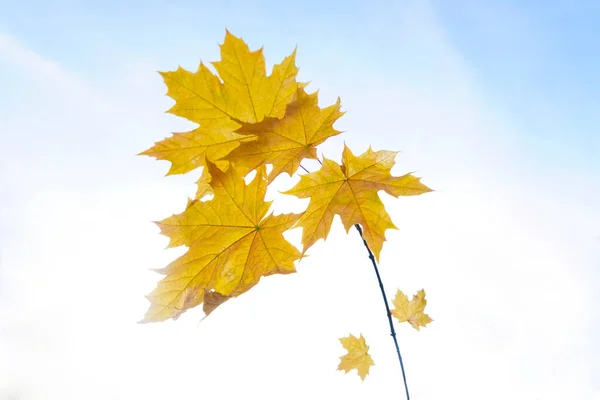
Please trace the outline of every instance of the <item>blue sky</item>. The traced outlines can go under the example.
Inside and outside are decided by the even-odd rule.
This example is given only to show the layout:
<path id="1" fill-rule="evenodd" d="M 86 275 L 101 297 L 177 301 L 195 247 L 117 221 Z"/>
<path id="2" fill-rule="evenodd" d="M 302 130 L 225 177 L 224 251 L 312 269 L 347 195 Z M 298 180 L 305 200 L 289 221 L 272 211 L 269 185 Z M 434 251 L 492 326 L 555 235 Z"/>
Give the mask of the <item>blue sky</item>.
<path id="1" fill-rule="evenodd" d="M 337 3 L 303 2 L 301 7 L 269 2 L 101 2 L 58 1 L 50 3 L 27 2 L 18 7 L 6 6 L 2 23 L 3 32 L 18 38 L 25 46 L 100 85 L 109 86 L 116 84 L 113 79 L 132 60 L 141 59 L 166 70 L 179 63 L 192 68 L 203 54 L 205 59 L 216 58 L 215 41 L 219 41 L 224 27 L 243 35 L 250 43 L 267 43 L 268 38 L 277 37 L 277 41 L 266 47 L 267 55 L 281 55 L 296 44 L 300 46 L 300 61 L 305 57 L 327 57 L 319 66 L 323 72 L 339 70 L 339 63 L 353 63 L 352 74 L 338 71 L 340 85 L 351 86 L 356 76 L 376 74 L 378 82 L 391 81 L 400 73 L 406 79 L 428 81 L 431 86 L 445 85 L 431 73 L 434 69 L 428 62 L 435 44 L 400 33 L 397 23 L 407 16 L 406 9 L 417 9 L 411 2 L 353 2 Z M 471 1 L 443 2 L 430 3 L 436 14 L 427 16 L 437 25 L 480 98 L 519 130 L 518 139 L 524 155 L 535 167 L 539 161 L 561 169 L 573 167 L 598 173 L 600 167 L 597 155 L 600 144 L 596 134 L 599 79 L 596 73 L 600 59 L 597 40 L 598 5 L 593 2 L 504 2 L 495 5 Z M 13 79 L 3 85 L 18 85 Z"/>
<path id="2" fill-rule="evenodd" d="M 294 276 L 268 278 L 249 293 L 226 304 L 199 325 L 202 313 L 189 312 L 175 323 L 135 326 L 148 305 L 143 296 L 152 289 L 157 277 L 146 269 L 162 267 L 182 249 L 164 251 L 166 240 L 150 222 L 181 211 L 197 174 L 164 178 L 168 165 L 135 155 L 171 133 L 188 129 L 192 125 L 164 112 L 172 103 L 157 71 L 197 68 L 199 61 L 216 61 L 226 27 L 255 48 L 264 45 L 268 66 L 298 48 L 299 77 L 319 92 L 321 105 L 331 104 L 339 95 L 346 114 L 336 127 L 347 132 L 319 148 L 326 157 L 338 159 L 344 142 L 358 154 L 367 148 L 399 150 L 397 172 L 415 171 L 437 192 L 411 199 L 383 199 L 400 231 L 388 232 L 380 267 L 390 294 L 397 286 L 409 293 L 425 287 L 434 324 L 420 332 L 397 328 L 414 398 L 521 399 L 600 398 L 599 296 L 600 278 L 600 159 L 599 120 L 600 5 L 594 2 L 478 2 L 474 1 L 274 2 L 108 1 L 0 2 L 0 347 L 0 399 L 156 398 L 222 395 L 225 387 L 231 397 L 259 393 L 265 398 L 303 398 L 316 395 L 354 399 L 399 393 L 398 371 L 372 272 L 356 237 L 345 234 L 338 220 L 327 242 L 319 242 Z M 376 365 L 365 381 L 335 371 L 341 351 L 337 338 L 362 332 L 371 346 Z M 280 201 L 282 211 L 301 206 L 288 199 Z M 294 180 L 282 178 L 281 191 Z M 323 295 L 306 298 L 306 290 Z"/>
<path id="3" fill-rule="evenodd" d="M 447 2 L 439 2 L 440 16 L 449 38 L 470 66 L 474 79 L 486 93 L 493 93 L 495 106 L 502 109 L 513 118 L 526 133 L 523 139 L 527 151 L 547 162 L 551 160 L 562 167 L 576 166 L 598 172 L 599 164 L 598 156 L 599 138 L 597 134 L 600 79 L 597 73 L 600 63 L 600 45 L 597 40 L 600 5 L 596 2 L 559 2 L 515 1 L 492 5 L 466 0 L 461 8 Z"/>

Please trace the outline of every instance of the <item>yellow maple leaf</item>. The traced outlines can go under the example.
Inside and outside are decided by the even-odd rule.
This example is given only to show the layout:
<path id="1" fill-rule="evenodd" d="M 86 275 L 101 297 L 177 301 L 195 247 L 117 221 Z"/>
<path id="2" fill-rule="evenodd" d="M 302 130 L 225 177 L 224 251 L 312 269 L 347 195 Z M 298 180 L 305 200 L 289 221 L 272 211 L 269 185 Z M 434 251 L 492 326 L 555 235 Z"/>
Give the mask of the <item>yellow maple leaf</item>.
<path id="1" fill-rule="evenodd" d="M 220 119 L 232 119 L 247 123 L 261 122 L 265 117 L 282 118 L 286 107 L 292 100 L 298 86 L 296 79 L 298 69 L 295 65 L 295 51 L 279 64 L 274 65 L 271 75 L 267 77 L 264 57 L 262 48 L 256 51 L 250 51 L 246 43 L 227 31 L 224 42 L 221 46 L 221 60 L 212 63 L 223 82 L 202 63 L 196 73 L 179 68 L 172 72 L 160 72 L 168 88 L 167 94 L 177 102 L 168 112 L 185 118 L 201 125 L 211 125 Z"/>
<path id="2" fill-rule="evenodd" d="M 170 137 L 158 142 L 152 147 L 140 154 L 154 157 L 158 160 L 166 160 L 171 162 L 171 166 L 166 175 L 183 174 L 205 165 L 205 160 L 216 162 L 228 154 L 241 143 L 256 140 L 256 136 L 238 134 L 233 132 L 241 126 L 232 120 L 224 119 L 210 125 L 204 125 L 189 132 L 175 133 Z"/>
<path id="3" fill-rule="evenodd" d="M 392 315 L 397 318 L 401 322 L 409 322 L 415 329 L 419 331 L 420 327 L 424 327 L 433 320 L 426 314 L 424 312 L 427 302 L 425 298 L 425 292 L 423 289 L 418 291 L 417 294 L 413 295 L 413 299 L 409 301 L 407 296 L 399 289 L 393 302 L 395 309 L 391 311 Z"/>
<path id="4" fill-rule="evenodd" d="M 265 117 L 274 118 L 283 118 L 287 105 L 296 98 L 297 89 L 306 85 L 296 83 L 297 68 L 295 64 L 295 51 L 274 67 L 271 75 L 267 77 L 262 49 L 252 52 L 244 42 L 227 31 L 224 43 L 221 47 L 221 61 L 212 63 L 220 75 L 223 82 L 202 63 L 195 74 L 180 68 L 172 72 L 161 72 L 168 89 L 167 94 L 177 102 L 168 112 L 188 119 L 199 124 L 198 128 L 189 132 L 177 133 L 170 137 L 158 142 L 154 146 L 140 154 L 154 157 L 160 160 L 168 160 L 172 164 L 167 175 L 182 174 L 204 165 L 205 160 L 215 162 L 228 154 L 242 143 L 256 140 L 255 136 L 234 132 L 244 123 L 249 124 L 261 122 Z"/>
<path id="5" fill-rule="evenodd" d="M 304 158 L 317 159 L 316 147 L 330 137 L 340 134 L 342 132 L 334 129 L 333 125 L 344 113 L 340 111 L 340 102 L 339 97 L 335 104 L 321 110 L 318 105 L 318 93 L 308 94 L 302 88 L 298 88 L 296 99 L 288 105 L 286 113 L 282 119 L 272 118 L 265 118 L 262 122 L 255 124 L 244 124 L 235 132 L 256 137 L 255 141 L 243 143 L 225 157 L 238 167 L 244 168 L 248 171 L 252 170 L 263 164 L 273 164 L 273 169 L 269 175 L 270 181 L 282 173 L 287 173 L 291 176 L 296 172 Z"/>
<path id="6" fill-rule="evenodd" d="M 180 297 L 179 304 L 176 308 L 177 311 L 172 315 L 171 319 L 176 320 L 186 311 L 203 303 L 203 311 L 205 315 L 203 319 L 209 315 L 217 308 L 232 297 L 223 295 L 213 290 L 204 289 L 204 292 L 195 288 L 189 287 L 185 289 L 183 296 Z"/>
<path id="7" fill-rule="evenodd" d="M 265 167 L 259 168 L 253 181 L 246 185 L 242 176 L 231 166 L 224 172 L 208 161 L 210 184 L 215 197 L 208 201 L 191 200 L 183 213 L 169 217 L 157 223 L 162 233 L 170 238 L 169 247 L 185 245 L 189 251 L 158 272 L 166 275 L 147 297 L 151 304 L 142 322 L 156 322 L 179 316 L 183 311 L 202 303 L 206 290 L 213 290 L 224 296 L 237 297 L 257 284 L 261 277 L 278 273 L 285 274 L 295 272 L 294 261 L 300 258 L 301 252 L 283 238 L 282 233 L 291 227 L 302 214 L 267 215 L 271 202 L 264 201 L 267 183 Z"/>
<path id="8" fill-rule="evenodd" d="M 196 290 L 192 287 L 187 287 L 179 298 L 176 305 L 173 306 L 175 310 L 171 318 L 176 321 L 184 312 L 191 308 L 195 307 L 203 302 L 202 292 Z"/>
<path id="9" fill-rule="evenodd" d="M 195 198 L 196 200 L 200 200 L 205 196 L 213 194 L 212 188 L 210 185 L 211 177 L 208 168 L 203 168 L 202 174 L 199 178 L 196 183 L 197 187 Z"/>
<path id="10" fill-rule="evenodd" d="M 263 49 L 252 52 L 243 40 L 234 36 L 227 31 L 224 43 L 221 47 L 221 61 L 212 63 L 224 82 L 224 93 L 228 108 L 228 112 L 235 118 L 243 122 L 253 123 L 260 122 L 265 117 L 281 118 L 285 114 L 286 107 L 294 95 L 298 86 L 296 79 L 298 69 L 295 65 L 295 50 L 279 64 L 274 65 L 271 76 L 267 77 Z"/>
<path id="11" fill-rule="evenodd" d="M 351 334 L 347 337 L 341 338 L 339 339 L 342 345 L 349 353 L 340 357 L 341 362 L 338 366 L 337 370 L 342 370 L 348 373 L 351 369 L 356 369 L 358 374 L 363 381 L 369 372 L 370 367 L 375 365 L 371 357 L 368 353 L 369 347 L 361 333 L 359 338 L 357 338 Z"/>
<path id="12" fill-rule="evenodd" d="M 208 168 L 204 167 L 201 175 L 196 182 L 197 188 L 195 198 L 195 200 L 200 200 L 209 195 L 213 194 L 212 188 L 210 184 L 211 180 L 211 176 Z M 224 172 L 229 168 L 231 162 L 224 160 L 219 160 L 214 163 L 217 168 Z M 239 169 L 235 169 L 240 173 Z M 241 175 L 245 175 L 245 173 L 241 173 Z"/>
<path id="13" fill-rule="evenodd" d="M 330 230 L 334 215 L 339 214 L 347 232 L 356 223 L 362 226 L 364 238 L 377 259 L 384 243 L 386 229 L 397 229 L 391 220 L 377 192 L 381 190 L 395 197 L 418 195 L 431 191 L 428 187 L 421 183 L 420 179 L 409 173 L 399 177 L 392 176 L 390 171 L 395 163 L 394 159 L 397 152 L 382 150 L 373 152 L 370 147 L 366 152 L 357 157 L 345 146 L 341 165 L 324 157 L 321 170 L 303 175 L 297 185 L 284 193 L 303 198 L 311 198 L 305 214 L 298 220 L 297 226 L 303 227 L 302 240 L 304 252 L 318 240 L 326 238 Z"/>

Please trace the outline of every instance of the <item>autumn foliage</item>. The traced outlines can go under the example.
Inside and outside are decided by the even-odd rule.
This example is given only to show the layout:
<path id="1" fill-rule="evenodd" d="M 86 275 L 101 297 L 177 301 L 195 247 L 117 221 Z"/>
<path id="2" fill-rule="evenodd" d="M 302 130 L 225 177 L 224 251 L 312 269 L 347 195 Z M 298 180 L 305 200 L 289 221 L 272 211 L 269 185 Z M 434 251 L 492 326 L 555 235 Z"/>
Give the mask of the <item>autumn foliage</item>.
<path id="1" fill-rule="evenodd" d="M 175 71 L 161 73 L 170 96 L 175 102 L 169 112 L 199 125 L 195 130 L 173 134 L 140 154 L 171 162 L 167 175 L 183 174 L 202 167 L 195 196 L 181 213 L 157 222 L 162 234 L 169 238 L 169 247 L 186 246 L 187 252 L 160 270 L 164 276 L 147 297 L 151 304 L 142 322 L 156 322 L 177 318 L 188 309 L 202 305 L 206 315 L 214 311 L 219 305 L 248 291 L 269 275 L 295 273 L 295 264 L 318 240 L 327 238 L 335 214 L 339 215 L 347 232 L 355 224 L 361 225 L 364 239 L 378 261 L 385 239 L 386 230 L 396 228 L 377 192 L 383 191 L 395 197 L 419 195 L 431 191 L 412 174 L 391 176 L 396 152 L 370 149 L 358 156 L 344 146 L 341 164 L 317 154 L 317 146 L 341 132 L 333 127 L 342 114 L 340 100 L 324 108 L 319 107 L 317 93 L 307 93 L 305 84 L 297 82 L 298 69 L 295 64 L 295 50 L 267 74 L 262 49 L 251 51 L 244 41 L 227 32 L 221 48 L 221 60 L 211 63 L 218 75 L 202 62 L 195 73 L 179 68 Z M 306 210 L 299 214 L 272 214 L 270 201 L 265 201 L 266 188 L 280 174 L 298 174 L 303 159 L 316 159 L 322 164 L 320 170 L 300 175 L 300 181 L 283 194 L 310 199 Z M 364 338 L 351 336 L 339 339 L 349 355 L 341 357 L 340 370 L 356 369 L 363 380 L 373 364 Z M 419 291 L 411 302 L 398 290 L 393 315 L 401 322 L 406 321 L 418 330 L 432 320 L 423 311 L 426 303 L 424 291 Z M 302 227 L 302 249 L 297 249 L 283 237 L 285 230 Z M 253 170 L 256 174 L 248 184 L 245 179 Z"/>

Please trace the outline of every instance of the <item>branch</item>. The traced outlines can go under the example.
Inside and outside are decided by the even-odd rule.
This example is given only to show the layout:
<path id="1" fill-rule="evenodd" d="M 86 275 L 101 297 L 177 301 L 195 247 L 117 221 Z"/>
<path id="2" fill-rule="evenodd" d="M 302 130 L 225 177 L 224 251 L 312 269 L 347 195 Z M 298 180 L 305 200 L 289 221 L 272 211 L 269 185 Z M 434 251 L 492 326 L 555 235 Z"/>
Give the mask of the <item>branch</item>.
<path id="1" fill-rule="evenodd" d="M 374 268 L 381 291 L 385 305 L 387 316 L 389 323 L 391 334 L 393 339 L 400 364 L 401 368 L 402 374 L 406 395 L 407 400 L 410 400 L 410 397 L 408 389 L 404 367 L 403 362 L 398 343 L 395 330 L 393 324 L 391 312 L 389 307 L 387 298 L 374 255 L 372 252 L 363 236 L 363 232 L 361 226 L 358 224 L 354 224 L 355 227 L 359 233 L 368 252 L 371 261 Z"/>

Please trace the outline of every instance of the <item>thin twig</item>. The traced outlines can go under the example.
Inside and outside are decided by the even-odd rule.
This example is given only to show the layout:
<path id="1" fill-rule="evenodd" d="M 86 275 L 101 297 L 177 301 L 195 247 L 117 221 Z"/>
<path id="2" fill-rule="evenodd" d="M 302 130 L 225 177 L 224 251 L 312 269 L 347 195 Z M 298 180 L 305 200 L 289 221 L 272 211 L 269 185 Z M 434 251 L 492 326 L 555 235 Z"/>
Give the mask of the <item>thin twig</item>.
<path id="1" fill-rule="evenodd" d="M 407 400 L 410 400 L 409 390 L 408 389 L 404 367 L 403 362 L 398 343 L 395 330 L 393 325 L 392 316 L 388 303 L 387 297 L 385 293 L 384 287 L 381 279 L 376 261 L 373 253 L 372 252 L 363 236 L 363 232 L 361 227 L 358 223 L 354 225 L 358 231 L 368 252 L 371 261 L 374 268 L 384 301 L 390 328 L 391 334 L 393 339 L 400 364 L 401 368 L 402 374 L 406 395 Z"/>
<path id="2" fill-rule="evenodd" d="M 368 254 L 374 268 L 381 291 L 385 306 L 391 334 L 393 339 L 400 364 L 404 386 L 407 400 L 410 400 L 409 390 L 407 384 L 405 371 L 394 327 L 392 317 L 384 287 L 379 272 L 375 257 L 363 236 L 363 232 L 361 226 L 355 223 L 355 227 L 360 235 L 364 245 L 368 252 Z M 299 166 L 308 173 L 310 172 L 303 166 Z M 320 158 L 316 160 L 322 165 Z"/>
<path id="3" fill-rule="evenodd" d="M 306 173 L 310 173 L 309 172 L 304 166 L 300 165 L 300 166 Z"/>

